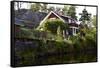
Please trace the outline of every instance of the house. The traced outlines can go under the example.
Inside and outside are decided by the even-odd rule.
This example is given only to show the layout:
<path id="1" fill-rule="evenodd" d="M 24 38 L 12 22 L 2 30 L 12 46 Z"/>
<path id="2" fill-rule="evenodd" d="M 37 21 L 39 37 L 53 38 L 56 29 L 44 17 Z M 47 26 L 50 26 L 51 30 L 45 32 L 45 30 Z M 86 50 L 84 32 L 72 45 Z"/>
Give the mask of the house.
<path id="1" fill-rule="evenodd" d="M 59 19 L 70 26 L 69 27 L 67 30 L 64 30 L 63 35 L 76 35 L 76 34 L 78 31 L 78 27 L 79 25 L 76 20 L 68 16 L 65 16 L 55 12 L 51 11 L 40 23 L 37 29 L 38 29 L 42 30 L 41 26 L 44 24 L 47 19 Z"/>
<path id="2" fill-rule="evenodd" d="M 22 12 L 19 12 L 19 16 L 17 13 L 15 16 L 15 23 L 13 23 L 17 26 L 15 27 L 25 26 L 27 28 L 36 28 L 40 29 L 40 27 L 44 22 L 46 19 L 58 19 L 62 20 L 62 21 L 70 26 L 68 30 L 64 31 L 65 35 L 67 34 L 70 35 L 76 35 L 77 31 L 78 33 L 78 28 L 79 24 L 78 26 L 77 21 L 72 18 L 68 16 L 61 15 L 61 12 L 60 14 L 56 12 L 52 11 L 48 13 L 42 12 L 33 12 L 29 10 L 25 11 L 22 10 Z"/>

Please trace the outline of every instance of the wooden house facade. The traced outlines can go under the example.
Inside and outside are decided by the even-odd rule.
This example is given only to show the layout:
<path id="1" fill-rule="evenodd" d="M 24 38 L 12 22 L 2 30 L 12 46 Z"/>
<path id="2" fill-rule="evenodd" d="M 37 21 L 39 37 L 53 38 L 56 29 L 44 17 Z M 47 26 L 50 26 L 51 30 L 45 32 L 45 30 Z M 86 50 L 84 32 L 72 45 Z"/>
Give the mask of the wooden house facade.
<path id="1" fill-rule="evenodd" d="M 43 29 L 39 27 L 43 24 L 44 24 L 47 19 L 52 19 L 50 20 L 56 19 L 60 19 L 62 21 L 66 24 L 68 24 L 69 28 L 68 29 L 63 31 L 63 35 L 76 35 L 79 29 L 79 25 L 76 20 L 68 16 L 65 16 L 52 11 L 40 22 L 40 23 L 38 27 L 38 29 Z"/>

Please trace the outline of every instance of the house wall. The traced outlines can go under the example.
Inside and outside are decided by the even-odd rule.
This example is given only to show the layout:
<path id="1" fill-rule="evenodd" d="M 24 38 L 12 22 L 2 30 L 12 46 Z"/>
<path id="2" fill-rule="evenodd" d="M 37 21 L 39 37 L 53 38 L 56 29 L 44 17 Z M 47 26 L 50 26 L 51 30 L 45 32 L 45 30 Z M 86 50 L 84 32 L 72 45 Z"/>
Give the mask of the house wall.
<path id="1" fill-rule="evenodd" d="M 48 19 L 53 18 L 59 19 L 58 18 L 58 17 L 52 13 L 48 18 Z"/>

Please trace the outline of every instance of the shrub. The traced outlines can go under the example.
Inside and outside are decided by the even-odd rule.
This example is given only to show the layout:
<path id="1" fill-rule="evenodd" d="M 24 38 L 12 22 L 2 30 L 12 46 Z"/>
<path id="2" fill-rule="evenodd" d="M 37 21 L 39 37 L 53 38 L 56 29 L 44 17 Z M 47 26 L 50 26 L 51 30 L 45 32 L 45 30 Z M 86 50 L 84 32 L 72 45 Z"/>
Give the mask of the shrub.
<path id="1" fill-rule="evenodd" d="M 66 24 L 64 24 L 64 22 L 58 19 L 52 20 L 48 20 L 50 19 L 46 20 L 44 25 L 43 28 L 45 28 L 46 31 L 50 31 L 51 33 L 56 34 L 58 26 L 62 27 L 61 28 L 61 30 L 67 29 L 68 25 Z"/>
<path id="2" fill-rule="evenodd" d="M 24 28 L 20 28 L 20 30 L 19 31 L 15 33 L 15 37 L 22 38 L 29 38 L 33 37 L 33 35 L 30 29 Z"/>

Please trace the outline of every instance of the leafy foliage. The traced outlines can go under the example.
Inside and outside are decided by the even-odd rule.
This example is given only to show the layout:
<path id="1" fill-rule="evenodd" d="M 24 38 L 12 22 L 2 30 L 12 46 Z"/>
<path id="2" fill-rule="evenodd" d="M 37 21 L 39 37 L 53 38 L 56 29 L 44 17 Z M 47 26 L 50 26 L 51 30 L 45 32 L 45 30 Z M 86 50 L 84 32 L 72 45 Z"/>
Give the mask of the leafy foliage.
<path id="1" fill-rule="evenodd" d="M 55 7 L 52 6 L 48 8 L 48 12 L 53 11 L 55 11 Z"/>
<path id="2" fill-rule="evenodd" d="M 48 11 L 47 5 L 49 4 L 44 4 L 42 5 L 41 6 L 41 11 L 46 12 Z"/>
<path id="3" fill-rule="evenodd" d="M 68 10 L 70 6 L 66 5 L 64 5 L 64 8 L 62 8 L 64 15 L 67 15 L 68 14 Z"/>
<path id="4" fill-rule="evenodd" d="M 70 6 L 68 10 L 67 15 L 76 20 L 77 20 L 76 11 L 75 7 L 76 8 L 77 7 L 71 6 Z"/>
<path id="5" fill-rule="evenodd" d="M 21 27 L 19 31 L 20 32 L 16 32 L 16 39 L 17 37 L 19 38 L 32 39 L 30 40 L 21 40 L 24 42 L 20 43 L 22 45 L 22 49 L 21 46 L 18 46 L 20 50 L 19 51 L 15 51 L 16 53 L 17 61 L 19 61 L 19 62 L 16 63 L 19 65 L 31 65 L 47 63 L 51 63 L 53 62 L 57 63 L 58 59 L 54 59 L 55 55 L 52 59 L 51 58 L 46 61 L 41 59 L 41 57 L 45 59 L 45 56 L 47 59 L 48 55 L 50 55 L 61 54 L 73 52 L 73 53 L 76 52 L 76 53 L 79 52 L 83 52 L 81 51 L 87 52 L 88 50 L 95 51 L 96 51 L 97 45 L 97 41 L 96 28 L 88 28 L 84 26 L 83 27 L 82 29 L 81 27 L 79 33 L 75 36 L 70 36 L 69 39 L 64 39 L 62 35 L 63 32 L 62 31 L 67 29 L 68 28 L 68 24 L 66 24 L 62 21 L 58 19 L 56 19 L 51 20 L 46 20 L 42 26 L 40 27 L 44 30 L 40 31 L 42 30 L 28 29 L 23 27 L 23 28 Z M 75 9 L 76 8 L 72 6 L 70 7 L 68 8 L 70 9 L 64 8 L 64 9 L 68 15 L 75 19 L 77 18 L 75 14 L 76 14 Z M 32 11 L 37 11 L 44 10 L 45 13 L 46 10 L 44 9 L 47 9 L 47 5 L 42 5 L 43 6 L 45 6 L 41 9 L 41 4 L 38 4 L 37 8 L 36 6 L 35 4 L 31 6 Z M 84 10 L 80 20 L 83 21 L 88 20 L 91 18 L 87 16 L 88 12 L 85 10 Z M 53 9 L 49 9 L 51 10 L 55 10 L 54 7 Z M 29 42 L 31 45 L 26 44 Z M 95 23 L 95 18 L 93 20 Z M 60 11 L 61 9 L 60 10 L 58 9 L 57 11 Z M 68 11 L 68 12 L 66 11 L 67 9 Z M 17 48 L 14 49 L 17 50 Z M 20 41 L 19 39 L 18 42 Z M 20 59 L 20 61 L 19 60 L 17 59 Z M 56 61 L 51 61 L 54 60 Z M 31 40 L 31 44 L 30 42 Z M 61 61 L 62 63 L 62 60 Z M 41 62 L 38 62 L 39 61 Z"/>
<path id="6" fill-rule="evenodd" d="M 21 27 L 18 32 L 15 33 L 17 34 L 15 34 L 17 38 L 32 38 L 33 35 L 30 29 L 25 28 Z"/>
<path id="7" fill-rule="evenodd" d="M 81 16 L 80 21 L 87 20 L 87 21 L 90 20 L 90 16 L 86 9 L 83 9 Z"/>
<path id="8" fill-rule="evenodd" d="M 92 19 L 93 25 L 96 26 L 97 25 L 96 22 L 97 24 L 96 19 L 96 15 L 94 15 Z"/>
<path id="9" fill-rule="evenodd" d="M 57 34 L 57 29 L 60 25 L 61 30 L 63 30 L 67 29 L 68 25 L 63 23 L 64 22 L 58 19 L 54 20 L 46 20 L 43 28 L 45 28 L 45 30 L 49 31 L 54 34 Z"/>
<path id="10" fill-rule="evenodd" d="M 57 31 L 57 41 L 62 41 L 63 39 L 61 30 L 60 26 L 58 26 Z"/>
<path id="11" fill-rule="evenodd" d="M 37 4 L 32 4 L 30 8 L 30 10 L 35 11 L 39 11 L 41 7 L 41 4 L 39 3 Z"/>

